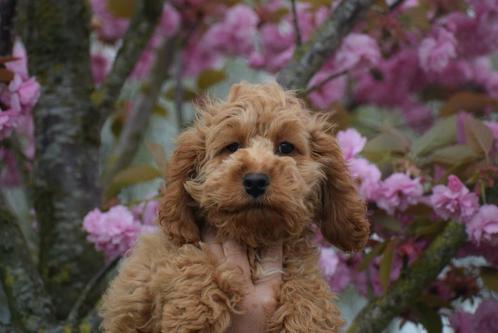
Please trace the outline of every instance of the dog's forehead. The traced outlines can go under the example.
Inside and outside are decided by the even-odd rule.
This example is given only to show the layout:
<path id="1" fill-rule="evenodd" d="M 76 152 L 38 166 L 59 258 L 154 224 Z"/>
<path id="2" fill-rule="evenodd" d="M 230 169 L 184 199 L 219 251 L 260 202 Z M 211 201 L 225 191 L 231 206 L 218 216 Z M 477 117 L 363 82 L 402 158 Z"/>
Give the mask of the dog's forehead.
<path id="1" fill-rule="evenodd" d="M 278 124 L 291 123 L 304 127 L 307 117 L 305 111 L 298 108 L 280 104 L 266 105 L 259 103 L 248 103 L 246 100 L 241 102 L 228 103 L 211 114 L 210 120 L 208 126 L 215 126 L 219 128 L 224 127 L 240 127 L 251 128 L 261 133 L 266 132 L 278 126 Z"/>

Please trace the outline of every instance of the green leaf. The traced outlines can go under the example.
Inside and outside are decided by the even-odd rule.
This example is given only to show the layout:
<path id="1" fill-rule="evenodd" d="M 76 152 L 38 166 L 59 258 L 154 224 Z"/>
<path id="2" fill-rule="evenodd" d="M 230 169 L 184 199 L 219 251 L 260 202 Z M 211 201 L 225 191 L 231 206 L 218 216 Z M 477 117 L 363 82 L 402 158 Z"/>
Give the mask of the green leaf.
<path id="1" fill-rule="evenodd" d="M 420 323 L 424 326 L 428 333 L 441 333 L 443 325 L 442 326 L 442 321 L 441 317 L 438 312 L 434 309 L 421 302 L 416 302 L 412 309 Z"/>
<path id="2" fill-rule="evenodd" d="M 447 165 L 454 167 L 471 162 L 480 158 L 480 154 L 479 154 L 473 149 L 467 145 L 454 145 L 438 149 L 431 155 L 431 162 Z"/>
<path id="3" fill-rule="evenodd" d="M 186 87 L 183 87 L 182 90 L 182 95 L 184 100 L 187 101 L 192 101 L 196 96 L 197 98 L 197 93 L 191 89 Z M 176 88 L 174 86 L 166 91 L 164 96 L 168 99 L 173 100 L 175 99 L 175 92 Z"/>
<path id="4" fill-rule="evenodd" d="M 158 104 L 154 107 L 153 112 L 153 114 L 164 117 L 167 117 L 169 114 L 168 109 Z"/>
<path id="5" fill-rule="evenodd" d="M 386 292 L 390 282 L 390 276 L 392 268 L 394 253 L 396 242 L 395 240 L 389 240 L 383 252 L 383 256 L 380 263 L 379 276 L 380 282 L 384 290 Z"/>
<path id="6" fill-rule="evenodd" d="M 365 156 L 378 156 L 387 152 L 394 153 L 407 153 L 410 147 L 410 142 L 408 138 L 396 131 L 388 133 L 382 133 L 367 142 L 362 152 Z"/>
<path id="7" fill-rule="evenodd" d="M 456 140 L 456 116 L 452 116 L 447 118 L 439 120 L 434 126 L 413 142 L 412 149 L 412 154 L 418 157 L 425 155 L 429 153 L 435 149 L 446 146 L 455 142 Z"/>
<path id="8" fill-rule="evenodd" d="M 167 166 L 167 158 L 164 150 L 162 146 L 156 143 L 148 142 L 146 146 L 154 161 L 159 168 L 159 169 L 163 175 L 165 171 Z"/>
<path id="9" fill-rule="evenodd" d="M 130 18 L 133 14 L 135 10 L 136 0 L 107 0 L 107 7 L 110 13 L 114 16 L 118 18 Z"/>
<path id="10" fill-rule="evenodd" d="M 394 218 L 390 216 L 384 216 L 381 218 L 375 218 L 374 222 L 372 222 L 376 225 L 379 225 L 386 229 L 390 231 L 399 232 L 401 232 L 401 225 L 398 219 Z"/>
<path id="11" fill-rule="evenodd" d="M 108 189 L 106 193 L 106 197 L 110 198 L 118 194 L 121 189 L 125 187 L 152 180 L 161 177 L 161 172 L 157 169 L 149 165 L 136 165 L 128 168 L 120 172 L 114 176 Z"/>
<path id="12" fill-rule="evenodd" d="M 465 119 L 464 124 L 464 128 L 465 134 L 469 144 L 473 148 L 478 152 L 482 152 L 487 157 L 493 145 L 494 139 L 493 135 L 490 129 L 481 121 L 476 119 L 469 115 Z"/>
<path id="13" fill-rule="evenodd" d="M 226 77 L 225 73 L 223 71 L 211 69 L 207 69 L 202 72 L 199 75 L 197 79 L 197 85 L 200 90 L 205 90 L 214 85 L 224 80 Z"/>
<path id="14" fill-rule="evenodd" d="M 495 292 L 498 292 L 498 269 L 493 268 L 489 267 L 482 267 L 480 273 L 481 278 L 486 288 Z"/>

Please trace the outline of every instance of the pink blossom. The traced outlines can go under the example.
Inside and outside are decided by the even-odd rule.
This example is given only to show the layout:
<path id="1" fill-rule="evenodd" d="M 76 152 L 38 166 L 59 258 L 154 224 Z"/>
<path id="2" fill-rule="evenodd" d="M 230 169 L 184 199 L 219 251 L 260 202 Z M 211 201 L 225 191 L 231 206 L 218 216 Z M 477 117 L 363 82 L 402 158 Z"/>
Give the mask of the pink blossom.
<path id="1" fill-rule="evenodd" d="M 367 35 L 358 33 L 351 33 L 344 39 L 340 48 L 335 56 L 335 66 L 338 71 L 350 69 L 354 67 L 367 66 L 374 66 L 378 64 L 381 58 L 379 47 L 375 39 Z"/>
<path id="2" fill-rule="evenodd" d="M 19 75 L 23 80 L 27 80 L 29 76 L 28 77 L 27 59 L 27 55 L 24 46 L 20 40 L 16 40 L 14 45 L 12 55 L 16 59 L 5 63 L 6 68 L 14 73 Z"/>
<path id="3" fill-rule="evenodd" d="M 465 221 L 472 217 L 476 212 L 479 209 L 478 198 L 476 194 L 469 191 L 461 181 L 455 175 L 450 175 L 448 178 L 448 186 L 440 185 L 433 187 L 433 193 L 430 198 L 430 202 L 437 215 L 444 219 L 455 218 Z"/>
<path id="4" fill-rule="evenodd" d="M 254 52 L 250 55 L 249 62 L 250 65 L 255 68 L 263 68 L 270 72 L 277 72 L 290 60 L 294 51 L 294 37 L 290 29 L 284 30 L 279 28 L 278 24 L 266 24 L 261 28 L 259 29 L 260 41 L 260 52 Z"/>
<path id="5" fill-rule="evenodd" d="M 455 333 L 474 333 L 472 326 L 473 315 L 470 313 L 463 311 L 458 311 L 454 313 L 449 317 L 449 321 L 451 326 L 454 330 Z"/>
<path id="6" fill-rule="evenodd" d="M 249 58 L 249 65 L 255 68 L 262 68 L 273 73 L 279 71 L 292 57 L 295 47 L 295 36 L 292 21 L 292 14 L 288 13 L 279 23 L 265 23 L 259 30 L 259 44 L 258 51 L 251 54 Z M 308 4 L 298 3 L 297 10 L 299 25 L 303 41 L 308 40 L 318 25 L 319 25 L 325 20 L 329 12 L 329 8 L 321 7 L 317 9 L 311 10 Z"/>
<path id="7" fill-rule="evenodd" d="M 18 169 L 16 161 L 14 155 L 11 151 L 4 148 L 0 147 L 0 186 L 11 187 L 18 186 L 21 180 Z"/>
<path id="8" fill-rule="evenodd" d="M 149 73 L 154 62 L 156 58 L 155 55 L 155 49 L 152 45 L 152 40 L 144 49 L 141 54 L 132 71 L 131 76 L 136 79 L 141 79 L 145 77 Z"/>
<path id="9" fill-rule="evenodd" d="M 199 39 L 199 36 L 195 36 L 190 39 L 184 51 L 183 56 L 185 75 L 189 76 L 193 76 L 197 75 L 206 69 L 211 68 L 220 67 L 222 59 L 220 53 L 216 51 L 211 48 L 204 48 Z"/>
<path id="10" fill-rule="evenodd" d="M 486 121 L 484 122 L 491 131 L 494 139 L 494 150 L 498 151 L 498 122 L 497 122 Z"/>
<path id="11" fill-rule="evenodd" d="M 412 179 L 407 175 L 403 173 L 394 173 L 383 181 L 378 189 L 374 199 L 379 207 L 383 209 L 390 214 L 393 214 L 396 210 L 401 211 L 406 210 L 409 206 L 417 204 L 422 199 L 423 189 L 419 178 Z"/>
<path id="12" fill-rule="evenodd" d="M 91 66 L 92 76 L 94 83 L 98 85 L 99 84 L 103 82 L 109 72 L 111 68 L 111 64 L 108 58 L 102 54 L 101 54 L 96 53 L 91 55 Z"/>
<path id="13" fill-rule="evenodd" d="M 128 28 L 129 20 L 122 18 L 118 18 L 112 15 L 109 10 L 107 6 L 107 0 L 90 0 L 90 4 L 96 21 L 98 37 L 104 41 L 109 42 L 113 42 L 122 37 Z"/>
<path id="14" fill-rule="evenodd" d="M 311 36 L 318 26 L 326 20 L 330 10 L 329 8 L 323 6 L 314 9 L 310 8 L 309 4 L 302 2 L 297 2 L 297 13 L 299 26 L 301 34 L 303 41 L 307 41 Z M 285 18 L 285 22 L 291 23 L 293 19 L 292 15 L 290 12 Z M 295 39 L 294 33 L 294 29 L 290 29 L 294 39 Z"/>
<path id="15" fill-rule="evenodd" d="M 11 109 L 15 111 L 21 111 L 24 109 L 29 109 L 35 105 L 39 97 L 40 93 L 40 86 L 35 78 L 31 78 L 25 81 L 23 81 L 20 75 L 16 74 L 13 79 L 8 86 L 8 90 L 10 94 L 8 102 L 6 96 L 7 95 L 2 95 L 2 99 L 5 103 L 9 104 Z"/>
<path id="16" fill-rule="evenodd" d="M 480 207 L 480 208 L 476 215 L 467 223 L 466 228 L 467 233 L 472 240 L 478 244 L 482 241 L 487 241 L 491 242 L 495 240 L 498 233 L 498 207 L 494 205 L 488 204 Z"/>
<path id="17" fill-rule="evenodd" d="M 320 255 L 319 264 L 323 274 L 330 286 L 333 291 L 338 293 L 342 291 L 350 284 L 351 280 L 351 275 L 355 273 L 351 269 L 346 262 L 347 258 L 342 254 L 336 251 L 332 248 L 320 247 Z"/>
<path id="18" fill-rule="evenodd" d="M 474 16 L 459 12 L 453 12 L 444 19 L 444 23 L 451 29 L 458 42 L 458 46 L 457 53 L 463 57 L 468 58 L 487 54 L 496 50 L 498 43 L 498 39 L 497 35 L 498 29 L 498 16 L 496 8 L 496 4 L 491 4 L 484 1 L 480 2 L 474 2 L 475 11 Z"/>
<path id="19" fill-rule="evenodd" d="M 133 245 L 137 238 L 140 231 L 141 226 L 134 218 L 132 213 L 125 206 L 115 206 L 106 212 L 102 212 L 98 209 L 94 209 L 85 216 L 83 223 L 83 227 L 88 233 L 87 239 L 94 244 L 97 250 L 103 252 L 108 260 L 123 254 Z"/>
<path id="20" fill-rule="evenodd" d="M 339 259 L 334 249 L 330 248 L 321 248 L 320 251 L 320 255 L 319 264 L 322 271 L 326 278 L 329 278 L 333 276 L 336 271 L 337 266 L 339 262 Z"/>
<path id="21" fill-rule="evenodd" d="M 498 332 L 498 301 L 493 299 L 489 299 L 481 302 L 474 315 L 473 324 L 474 331 L 477 333 L 484 332 Z"/>
<path id="22" fill-rule="evenodd" d="M 232 55 L 249 55 L 253 48 L 253 39 L 256 33 L 256 26 L 258 22 L 258 18 L 255 12 L 248 6 L 240 4 L 230 8 L 226 13 L 223 20 L 211 26 L 205 35 L 202 41 L 205 48 L 213 48 L 217 51 Z"/>
<path id="23" fill-rule="evenodd" d="M 365 271 L 359 272 L 353 276 L 353 282 L 358 292 L 367 298 L 372 292 L 377 296 L 384 294 L 384 289 L 381 283 L 380 278 L 380 272 L 379 274 L 380 267 L 381 257 L 376 257 L 366 269 Z M 393 261 L 389 279 L 391 282 L 397 280 L 401 272 L 402 265 L 402 261 L 400 255 L 394 255 Z"/>
<path id="24" fill-rule="evenodd" d="M 19 112 L 16 112 L 12 110 L 8 110 L 2 111 L 0 108 L 0 140 L 1 140 L 10 136 L 14 128 L 16 128 L 18 124 L 19 118 Z"/>
<path id="25" fill-rule="evenodd" d="M 411 94 L 419 90 L 425 86 L 424 74 L 418 65 L 418 57 L 416 51 L 406 48 L 401 51 L 393 55 L 385 60 L 381 60 L 375 71 L 376 74 L 366 73 L 358 76 L 354 92 L 357 101 L 371 103 L 384 106 L 401 106 L 406 104 L 410 99 Z"/>
<path id="26" fill-rule="evenodd" d="M 432 36 L 425 38 L 420 45 L 418 51 L 419 60 L 422 68 L 427 72 L 440 72 L 447 67 L 450 61 L 456 57 L 456 46 L 457 42 L 455 36 L 445 28 L 437 27 Z"/>
<path id="27" fill-rule="evenodd" d="M 348 266 L 345 261 L 346 260 L 339 255 L 339 261 L 336 267 L 334 274 L 328 279 L 330 287 L 333 291 L 337 293 L 341 292 L 351 283 L 352 277 L 351 275 L 354 274 Z"/>
<path id="28" fill-rule="evenodd" d="M 151 226 L 155 225 L 155 221 L 157 217 L 158 211 L 159 202 L 156 200 L 152 200 L 143 202 L 138 205 L 134 206 L 131 210 L 136 219 L 140 221 L 144 225 Z"/>
<path id="29" fill-rule="evenodd" d="M 321 109 L 325 109 L 330 106 L 333 102 L 337 102 L 343 97 L 346 87 L 347 82 L 345 77 L 341 76 L 329 81 L 324 84 L 318 89 L 312 92 L 308 95 L 311 101 L 314 106 Z M 321 83 L 324 80 L 333 73 L 326 71 L 319 71 L 310 81 L 309 86 L 311 87 Z"/>
<path id="30" fill-rule="evenodd" d="M 381 173 L 377 166 L 362 158 L 353 158 L 348 161 L 349 169 L 351 173 L 351 176 L 359 182 L 359 187 L 358 189 L 361 196 L 366 200 L 373 200 L 380 186 Z"/>
<path id="31" fill-rule="evenodd" d="M 343 153 L 343 155 L 346 160 L 350 160 L 362 151 L 367 141 L 366 138 L 361 135 L 357 130 L 353 128 L 348 129 L 343 131 L 338 132 L 336 137 L 339 145 Z"/>
<path id="32" fill-rule="evenodd" d="M 431 110 L 424 104 L 411 100 L 407 100 L 406 103 L 400 106 L 403 115 L 408 124 L 412 128 L 419 132 L 423 132 L 429 128 L 432 124 L 433 118 Z"/>
<path id="33" fill-rule="evenodd" d="M 155 34 L 159 34 L 162 37 L 170 37 L 177 33 L 177 32 L 180 27 L 181 19 L 180 15 L 176 9 L 169 4 L 165 4 L 163 8 L 162 14 L 157 28 L 156 29 Z"/>

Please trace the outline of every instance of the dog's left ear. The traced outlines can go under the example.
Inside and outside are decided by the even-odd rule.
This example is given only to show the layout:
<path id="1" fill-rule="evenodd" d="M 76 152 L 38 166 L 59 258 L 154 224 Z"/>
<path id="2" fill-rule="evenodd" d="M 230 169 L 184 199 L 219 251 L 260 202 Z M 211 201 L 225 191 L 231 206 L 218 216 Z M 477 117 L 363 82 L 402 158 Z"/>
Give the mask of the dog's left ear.
<path id="1" fill-rule="evenodd" d="M 189 180 L 195 177 L 196 170 L 205 153 L 204 142 L 200 132 L 197 128 L 193 127 L 182 133 L 178 138 L 176 148 L 168 164 L 166 175 L 166 185 L 164 189 L 159 210 L 159 223 L 163 230 L 175 244 L 180 245 L 187 243 L 193 243 L 200 240 L 200 236 L 199 229 L 196 223 L 194 210 L 195 202 L 188 193 L 185 188 L 185 183 Z"/>
<path id="2" fill-rule="evenodd" d="M 369 223 L 366 217 L 366 206 L 362 199 L 360 198 L 341 151 L 334 137 L 326 132 L 321 128 L 314 128 L 311 132 L 311 141 L 313 158 L 319 162 L 322 166 L 325 177 L 322 182 L 321 191 L 321 207 L 318 207 L 318 219 L 320 220 L 322 233 L 325 238 L 334 245 L 343 250 L 348 251 L 358 251 L 364 247 L 369 237 Z"/>

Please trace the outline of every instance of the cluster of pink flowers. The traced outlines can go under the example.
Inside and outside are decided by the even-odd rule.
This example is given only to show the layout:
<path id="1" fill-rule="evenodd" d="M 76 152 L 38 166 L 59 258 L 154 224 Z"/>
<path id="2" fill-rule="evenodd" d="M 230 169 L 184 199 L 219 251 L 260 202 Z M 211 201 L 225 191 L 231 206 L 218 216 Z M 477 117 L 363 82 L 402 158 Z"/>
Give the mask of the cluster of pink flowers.
<path id="1" fill-rule="evenodd" d="M 279 11 L 283 8 L 288 9 L 288 13 L 280 20 L 276 22 L 271 20 L 263 21 L 259 31 L 259 36 L 256 50 L 249 56 L 249 63 L 252 67 L 266 70 L 273 73 L 279 71 L 290 59 L 295 49 L 295 44 L 296 38 L 292 14 L 288 7 L 287 8 L 284 1 L 271 1 L 261 9 L 269 18 L 277 16 Z M 331 8 L 323 7 L 311 10 L 309 5 L 305 3 L 297 3 L 296 13 L 302 40 L 305 41 L 309 39 L 314 29 L 325 20 Z"/>
<path id="2" fill-rule="evenodd" d="M 363 148 L 366 142 L 366 138 L 362 137 L 355 129 L 337 132 L 337 139 L 345 158 L 348 163 L 351 174 L 359 183 L 359 192 L 365 200 L 375 202 L 377 206 L 383 209 L 391 215 L 397 211 L 401 212 L 410 206 L 414 205 L 421 201 L 423 194 L 423 188 L 419 178 L 412 178 L 408 175 L 403 173 L 394 173 L 384 180 L 381 180 L 381 172 L 376 166 L 365 159 L 357 156 Z"/>
<path id="3" fill-rule="evenodd" d="M 161 44 L 164 39 L 172 36 L 179 30 L 181 20 L 180 15 L 174 7 L 168 4 L 165 4 L 158 24 L 145 49 L 144 49 L 131 74 L 132 78 L 141 79 L 148 74 L 155 59 L 155 51 Z M 101 0 L 92 0 L 91 3 L 94 17 L 95 27 L 99 40 L 105 43 L 114 43 L 122 37 L 128 28 L 129 22 L 129 18 L 119 18 L 114 16 L 109 10 L 107 1 Z M 99 84 L 104 80 L 111 68 L 111 60 L 102 52 L 97 49 L 92 52 L 91 59 L 91 64 L 92 74 L 95 84 Z"/>
<path id="4" fill-rule="evenodd" d="M 496 332 L 498 331 L 498 301 L 494 299 L 486 299 L 481 302 L 474 314 L 464 311 L 458 311 L 451 315 L 449 319 L 450 324 L 456 333 L 473 333 Z"/>
<path id="5" fill-rule="evenodd" d="M 125 254 L 128 249 L 134 244 L 141 232 L 152 232 L 155 228 L 154 224 L 157 212 L 157 201 L 148 201 L 131 208 L 131 210 L 126 207 L 121 205 L 115 206 L 106 212 L 103 212 L 96 208 L 86 215 L 83 222 L 83 228 L 88 234 L 87 239 L 94 244 L 97 250 L 103 252 L 107 260 L 111 260 L 117 256 Z"/>
<path id="6" fill-rule="evenodd" d="M 437 215 L 444 219 L 454 218 L 462 221 L 466 221 L 474 215 L 479 208 L 479 204 L 477 195 L 469 191 L 461 181 L 455 175 L 450 175 L 448 178 L 448 186 L 440 185 L 433 187 L 432 192 L 433 192 L 430 198 L 430 203 Z"/>
<path id="7" fill-rule="evenodd" d="M 8 82 L 0 83 L 0 142 L 10 137 L 15 132 L 21 144 L 21 152 L 26 160 L 31 160 L 34 155 L 34 135 L 32 115 L 32 109 L 38 100 L 40 93 L 40 86 L 35 78 L 29 76 L 27 65 L 27 57 L 25 48 L 18 39 L 15 43 L 13 51 L 13 59 L 4 63 L 5 69 L 12 74 L 13 78 Z M 3 147 L 0 150 L 0 161 L 2 161 L 3 166 L 0 171 L 0 184 L 7 186 L 13 186 L 18 184 L 20 178 L 18 174 L 19 164 L 24 162 L 16 162 L 13 152 Z"/>
<path id="8" fill-rule="evenodd" d="M 432 188 L 432 194 L 424 198 L 424 190 L 420 178 L 413 178 L 403 173 L 393 173 L 384 180 L 381 180 L 381 172 L 376 166 L 358 155 L 363 150 L 367 139 L 354 129 L 348 129 L 337 133 L 337 141 L 342 150 L 349 167 L 352 177 L 358 181 L 358 190 L 364 199 L 374 203 L 389 214 L 393 215 L 397 212 L 403 212 L 409 207 L 422 202 L 429 204 L 439 218 L 446 219 L 453 218 L 466 225 L 469 237 L 478 244 L 482 240 L 490 242 L 498 238 L 498 207 L 494 205 L 484 205 L 479 208 L 479 200 L 476 194 L 468 190 L 458 177 L 451 174 L 448 178 L 448 185 L 437 185 Z"/>
<path id="9" fill-rule="evenodd" d="M 322 246 L 320 249 L 320 255 L 319 262 L 323 275 L 328 281 L 333 291 L 337 292 L 341 292 L 349 285 L 354 285 L 355 289 L 363 296 L 368 297 L 372 293 L 379 297 L 385 291 L 381 283 L 379 271 L 381 258 L 377 257 L 372 260 L 366 268 L 360 270 L 363 259 L 359 254 L 351 255 L 345 254 L 330 247 Z M 413 243 L 408 241 L 400 245 L 393 257 L 392 267 L 388 281 L 392 282 L 399 278 L 403 265 L 412 263 L 418 256 L 422 250 L 424 243 Z"/>

